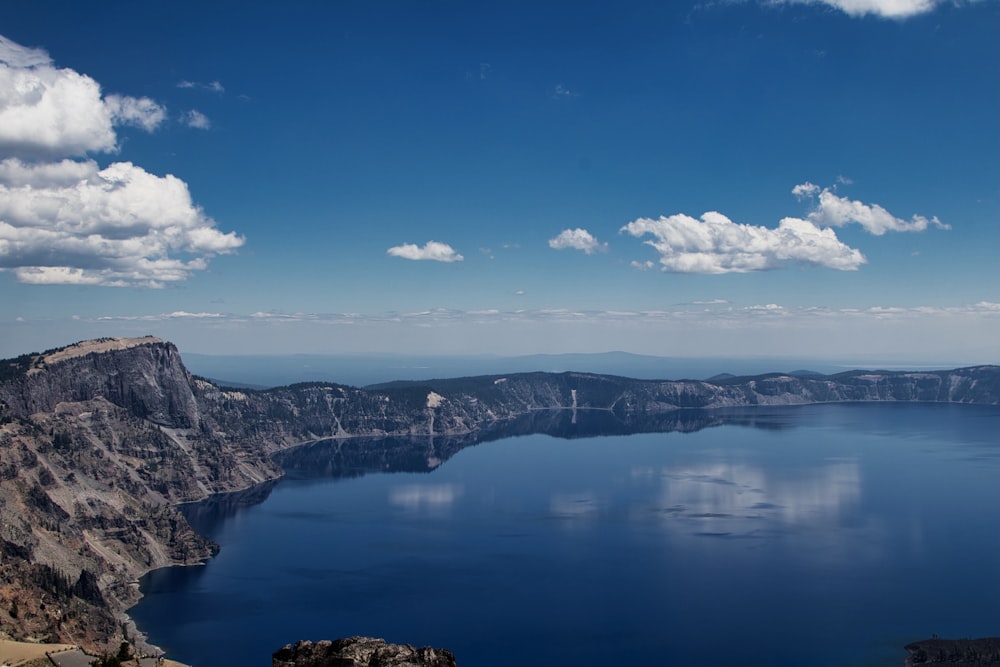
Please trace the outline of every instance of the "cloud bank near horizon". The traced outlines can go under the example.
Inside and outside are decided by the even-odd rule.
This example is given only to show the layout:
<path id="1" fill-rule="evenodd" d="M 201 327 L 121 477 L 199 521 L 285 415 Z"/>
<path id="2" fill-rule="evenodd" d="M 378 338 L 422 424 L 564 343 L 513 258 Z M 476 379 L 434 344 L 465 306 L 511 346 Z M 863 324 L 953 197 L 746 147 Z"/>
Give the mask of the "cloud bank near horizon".
<path id="1" fill-rule="evenodd" d="M 583 310 L 564 308 L 521 310 L 481 309 L 477 310 L 435 309 L 377 314 L 260 311 L 249 314 L 182 311 L 140 314 L 75 315 L 61 320 L 9 316 L 0 321 L 0 340 L 9 356 L 66 343 L 64 329 L 69 321 L 81 337 L 154 334 L 193 351 L 221 354 L 274 354 L 278 351 L 353 354 L 367 353 L 474 354 L 522 354 L 619 350 L 643 354 L 682 356 L 796 355 L 811 357 L 859 356 L 852 342 L 863 336 L 866 356 L 884 359 L 950 359 L 959 364 L 999 363 L 1000 351 L 994 335 L 1000 319 L 1000 302 L 985 301 L 953 306 L 875 306 L 863 308 L 842 308 L 756 303 L 737 305 L 725 303 L 681 304 L 661 310 Z M 734 345 L 734 332 L 743 343 Z"/>

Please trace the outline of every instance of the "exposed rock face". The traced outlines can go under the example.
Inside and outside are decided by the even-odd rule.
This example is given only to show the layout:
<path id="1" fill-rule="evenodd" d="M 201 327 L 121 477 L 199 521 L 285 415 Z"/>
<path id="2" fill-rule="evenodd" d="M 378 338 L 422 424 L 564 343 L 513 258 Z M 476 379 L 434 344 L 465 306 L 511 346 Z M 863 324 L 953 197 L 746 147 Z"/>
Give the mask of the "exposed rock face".
<path id="1" fill-rule="evenodd" d="M 431 469 L 466 445 L 515 433 L 549 432 L 572 438 L 577 421 L 595 423 L 606 433 L 698 429 L 718 419 L 704 408 L 838 401 L 938 401 L 997 404 L 1000 399 L 1000 367 L 986 366 L 929 373 L 862 372 L 802 377 L 775 374 L 745 378 L 727 377 L 711 382 L 659 382 L 581 373 L 530 373 L 389 384 L 371 390 L 330 383 L 307 383 L 261 391 L 230 389 L 190 375 L 173 344 L 150 337 L 91 341 L 0 362 L 0 630 L 18 638 L 33 637 L 79 643 L 96 650 L 117 648 L 119 625 L 139 595 L 134 579 L 153 568 L 199 562 L 214 555 L 216 547 L 196 534 L 175 506 L 215 494 L 252 488 L 282 475 L 271 455 L 297 444 L 338 437 L 336 448 L 301 452 L 306 465 L 322 467 L 322 460 L 309 461 L 310 454 L 332 457 L 361 473 L 401 462 L 413 470 Z M 409 437 L 389 443 L 349 438 L 387 435 Z"/>
<path id="2" fill-rule="evenodd" d="M 456 667 L 455 657 L 450 651 L 428 647 L 416 648 L 408 644 L 403 645 L 387 644 L 384 640 L 366 637 L 352 637 L 333 641 L 324 640 L 317 642 L 301 641 L 293 645 L 287 645 L 272 655 L 272 667 Z"/>

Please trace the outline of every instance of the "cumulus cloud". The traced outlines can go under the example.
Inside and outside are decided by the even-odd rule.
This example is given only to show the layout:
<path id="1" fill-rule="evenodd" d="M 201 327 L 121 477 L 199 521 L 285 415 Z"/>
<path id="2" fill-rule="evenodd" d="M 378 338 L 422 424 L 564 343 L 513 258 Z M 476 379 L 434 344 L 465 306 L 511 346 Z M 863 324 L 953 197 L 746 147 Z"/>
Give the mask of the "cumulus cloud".
<path id="1" fill-rule="evenodd" d="M 411 260 L 429 260 L 448 263 L 453 262 L 463 261 L 464 257 L 453 249 L 450 245 L 434 241 L 429 241 L 422 247 L 412 244 L 405 244 L 389 248 L 386 253 L 393 256 Z"/>
<path id="2" fill-rule="evenodd" d="M 155 287 L 188 278 L 193 271 L 204 270 L 210 257 L 235 252 L 245 241 L 233 232 L 224 233 L 216 229 L 215 222 L 194 205 L 186 184 L 173 176 L 158 177 L 129 162 L 114 163 L 102 170 L 95 161 L 78 162 L 70 160 L 46 164 L 28 164 L 12 158 L 0 161 L 0 270 L 12 270 L 20 281 L 35 284 L 83 284 L 113 286 L 138 285 Z"/>
<path id="3" fill-rule="evenodd" d="M 777 229 L 735 223 L 718 212 L 706 212 L 699 220 L 683 214 L 655 219 L 640 218 L 622 227 L 620 231 L 639 238 L 649 235 L 651 239 L 643 241 L 659 252 L 661 269 L 668 272 L 718 274 L 747 272 L 780 268 L 791 262 L 808 264 L 841 270 L 856 270 L 867 261 L 861 252 L 842 243 L 832 230 L 819 228 L 806 219 L 788 218 L 781 220 Z"/>
<path id="4" fill-rule="evenodd" d="M 28 157 L 79 156 L 91 151 L 112 152 L 118 149 L 114 125 L 130 125 L 152 132 L 166 119 L 166 110 L 151 99 L 117 95 L 102 98 L 100 86 L 94 79 L 67 68 L 56 68 L 44 50 L 24 47 L 0 35 L 0 150 L 8 154 Z"/>
<path id="5" fill-rule="evenodd" d="M 113 151 L 116 146 L 116 137 L 112 125 L 112 113 L 101 98 L 100 86 L 91 78 L 68 69 L 57 69 L 43 50 L 26 48 L 0 36 L 0 150 L 10 153 L 30 155 L 81 155 L 89 151 Z"/>
<path id="6" fill-rule="evenodd" d="M 198 129 L 210 130 L 211 123 L 208 117 L 204 114 L 196 110 L 190 110 L 182 115 L 182 120 L 187 126 Z"/>
<path id="7" fill-rule="evenodd" d="M 24 47 L 0 36 L 0 153 L 9 156 L 0 161 L 0 271 L 11 271 L 23 283 L 158 287 L 188 278 L 194 271 L 204 270 L 213 256 L 235 252 L 245 241 L 234 232 L 219 232 L 214 221 L 193 203 L 186 184 L 174 176 L 156 176 L 129 162 L 115 162 L 102 169 L 96 161 L 67 159 L 91 152 L 117 151 L 116 126 L 135 126 L 151 133 L 167 119 L 166 109 L 150 98 L 114 94 L 102 97 L 100 86 L 91 78 L 67 68 L 56 68 L 45 51 Z"/>
<path id="8" fill-rule="evenodd" d="M 799 200 L 814 200 L 815 205 L 805 218 L 787 217 L 781 220 L 777 229 L 736 223 L 718 212 L 706 212 L 699 220 L 683 214 L 662 216 L 658 219 L 640 218 L 619 229 L 638 238 L 650 236 L 645 242 L 660 253 L 660 269 L 668 272 L 713 274 L 758 271 L 781 268 L 790 263 L 800 263 L 842 270 L 856 270 L 867 261 L 862 253 L 840 241 L 832 228 L 857 223 L 873 235 L 880 236 L 890 231 L 919 232 L 933 226 L 943 229 L 951 229 L 936 217 L 913 216 L 910 220 L 898 218 L 881 206 L 848 199 L 810 182 L 804 182 L 793 187 L 791 192 Z M 642 270 L 653 268 L 653 262 L 631 261 L 633 267 Z"/>
<path id="9" fill-rule="evenodd" d="M 580 250 L 588 254 L 607 251 L 608 247 L 608 243 L 601 243 L 587 230 L 580 228 L 574 229 L 565 229 L 556 236 L 548 241 L 549 247 L 557 250 L 566 249 L 573 249 Z"/>
<path id="10" fill-rule="evenodd" d="M 903 19 L 930 12 L 940 4 L 942 0 L 785 0 L 799 4 L 822 4 L 833 8 L 855 17 L 870 15 L 890 19 Z"/>
<path id="11" fill-rule="evenodd" d="M 793 194 L 799 197 L 819 195 L 817 206 L 808 216 L 809 220 L 818 226 L 825 227 L 841 226 L 852 223 L 858 223 L 871 234 L 880 236 L 889 231 L 910 232 L 924 231 L 931 226 L 950 230 L 950 225 L 943 224 L 936 216 L 929 218 L 916 214 L 909 220 L 896 217 L 884 208 L 876 204 L 871 205 L 839 196 L 828 188 L 821 189 L 810 182 L 793 187 Z"/>

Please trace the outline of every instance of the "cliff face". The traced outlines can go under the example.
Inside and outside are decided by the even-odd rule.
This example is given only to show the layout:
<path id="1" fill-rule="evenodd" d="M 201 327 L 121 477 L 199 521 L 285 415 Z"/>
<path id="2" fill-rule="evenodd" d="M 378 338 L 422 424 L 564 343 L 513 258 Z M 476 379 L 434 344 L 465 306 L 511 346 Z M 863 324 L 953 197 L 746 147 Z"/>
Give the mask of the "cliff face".
<path id="1" fill-rule="evenodd" d="M 140 598 L 135 579 L 152 568 L 203 561 L 217 552 L 217 547 L 195 533 L 174 506 L 178 502 L 203 498 L 212 493 L 241 488 L 278 476 L 280 471 L 263 452 L 233 444 L 211 431 L 200 415 L 193 380 L 184 367 L 174 346 L 152 338 L 87 342 L 52 352 L 0 363 L 0 519 L 0 625 L 9 635 L 78 643 L 94 650 L 116 647 L 126 609 Z"/>
<path id="2" fill-rule="evenodd" d="M 133 339 L 117 339 L 82 342 L 32 359 L 25 371 L 14 376 L 4 387 L 2 399 L 12 413 L 25 415 L 53 411 L 58 403 L 87 401 L 99 397 L 128 410 L 131 414 L 167 427 L 188 428 L 199 424 L 198 407 L 191 389 L 191 377 L 182 363 L 176 347 L 152 337 Z"/>
<path id="3" fill-rule="evenodd" d="M 212 494 L 251 488 L 282 474 L 270 455 L 300 443 L 330 437 L 401 435 L 412 437 L 396 451 L 382 451 L 362 440 L 342 441 L 335 450 L 317 454 L 355 462 L 358 470 L 382 466 L 386 457 L 410 461 L 413 469 L 429 469 L 467 444 L 515 433 L 560 431 L 571 435 L 578 415 L 610 433 L 698 428 L 714 419 L 709 412 L 694 416 L 686 409 L 834 401 L 941 401 L 997 404 L 1000 393 L 1000 368 L 988 366 L 930 373 L 857 372 L 805 378 L 776 374 L 715 382 L 656 382 L 581 373 L 533 373 L 392 384 L 365 390 L 332 383 L 311 383 L 260 391 L 230 389 L 189 375 L 174 345 L 154 338 L 93 340 L 46 353 L 0 362 L 0 627 L 11 636 L 49 638 L 99 648 L 105 642 L 116 648 L 118 626 L 139 594 L 133 580 L 151 568 L 204 561 L 216 548 L 195 533 L 174 506 L 178 503 L 203 499 Z"/>

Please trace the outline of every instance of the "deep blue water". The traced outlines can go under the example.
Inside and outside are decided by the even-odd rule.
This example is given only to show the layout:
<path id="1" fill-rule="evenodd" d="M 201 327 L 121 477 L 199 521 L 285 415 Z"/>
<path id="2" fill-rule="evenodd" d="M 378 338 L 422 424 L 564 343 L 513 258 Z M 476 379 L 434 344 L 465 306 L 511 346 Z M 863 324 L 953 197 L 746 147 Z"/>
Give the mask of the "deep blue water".
<path id="1" fill-rule="evenodd" d="M 314 454 L 308 469 L 293 468 L 256 506 L 192 509 L 192 521 L 223 548 L 206 566 L 155 571 L 143 581 L 146 597 L 131 612 L 142 629 L 173 658 L 200 667 L 269 665 L 271 652 L 297 639 L 330 639 L 358 634 L 451 649 L 462 667 L 497 665 L 902 665 L 905 642 L 931 637 L 1000 635 L 1000 415 L 996 407 L 913 404 L 837 404 L 728 412 L 722 424 L 696 431 L 564 439 L 539 434 L 498 440 L 463 449 L 431 472 L 369 474 L 358 477 L 319 476 Z"/>

